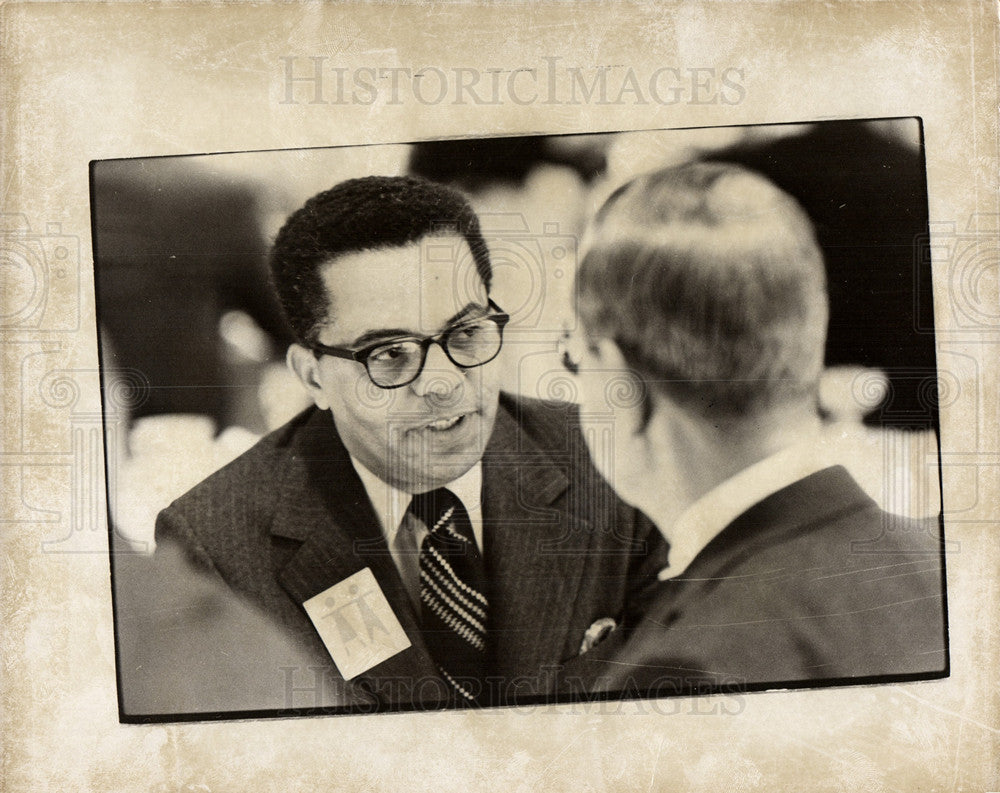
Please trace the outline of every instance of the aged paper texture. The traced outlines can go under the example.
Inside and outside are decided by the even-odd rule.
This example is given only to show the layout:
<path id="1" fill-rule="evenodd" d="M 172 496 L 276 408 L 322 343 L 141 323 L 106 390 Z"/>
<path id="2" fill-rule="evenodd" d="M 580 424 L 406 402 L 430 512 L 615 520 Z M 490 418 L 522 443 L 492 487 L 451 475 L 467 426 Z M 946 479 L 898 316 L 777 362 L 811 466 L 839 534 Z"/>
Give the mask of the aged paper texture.
<path id="1" fill-rule="evenodd" d="M 2 259 L 0 317 L 3 387 L 1 457 L 3 790 L 684 790 L 1000 790 L 1000 690 L 997 685 L 1000 542 L 1000 348 L 997 25 L 996 4 L 914 2 L 529 5 L 447 4 L 429 6 L 22 3 L 0 5 Z M 116 454 L 116 438 L 102 439 L 88 172 L 92 160 L 538 133 L 575 133 L 916 116 L 923 120 L 932 244 L 951 660 L 949 678 L 916 683 L 457 712 L 155 724 L 119 724 L 107 530 L 105 454 Z"/>

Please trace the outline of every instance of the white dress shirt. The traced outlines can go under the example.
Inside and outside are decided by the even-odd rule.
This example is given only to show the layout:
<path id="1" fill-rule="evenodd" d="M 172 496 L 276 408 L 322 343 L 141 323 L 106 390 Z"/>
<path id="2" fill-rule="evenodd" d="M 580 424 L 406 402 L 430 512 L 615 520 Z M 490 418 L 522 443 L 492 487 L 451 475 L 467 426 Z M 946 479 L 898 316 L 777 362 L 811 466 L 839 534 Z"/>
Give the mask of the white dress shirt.
<path id="1" fill-rule="evenodd" d="M 412 602 L 420 610 L 420 586 L 419 553 L 422 542 L 429 532 L 428 527 L 407 510 L 414 495 L 398 489 L 383 481 L 352 456 L 351 460 L 364 486 L 378 518 L 390 552 Z M 482 487 L 482 467 L 480 462 L 459 478 L 445 485 L 463 504 L 469 516 L 477 546 L 483 552 Z"/>
<path id="2" fill-rule="evenodd" d="M 787 448 L 758 462 L 718 485 L 696 501 L 684 511 L 666 535 L 669 544 L 669 564 L 658 575 L 659 580 L 666 580 L 682 574 L 701 551 L 734 520 L 754 505 L 785 487 L 836 463 L 824 450 L 817 438 Z"/>

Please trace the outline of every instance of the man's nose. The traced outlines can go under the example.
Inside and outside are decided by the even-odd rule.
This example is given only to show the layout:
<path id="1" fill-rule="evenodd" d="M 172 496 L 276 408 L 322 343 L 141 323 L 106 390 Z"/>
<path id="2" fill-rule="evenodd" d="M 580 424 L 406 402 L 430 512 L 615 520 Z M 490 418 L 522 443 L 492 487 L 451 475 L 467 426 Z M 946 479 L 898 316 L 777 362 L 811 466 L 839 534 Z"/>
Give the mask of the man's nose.
<path id="1" fill-rule="evenodd" d="M 422 372 L 411 385 L 415 393 L 423 397 L 442 400 L 446 400 L 459 393 L 465 381 L 464 371 L 450 360 L 439 344 L 433 342 L 428 349 Z"/>

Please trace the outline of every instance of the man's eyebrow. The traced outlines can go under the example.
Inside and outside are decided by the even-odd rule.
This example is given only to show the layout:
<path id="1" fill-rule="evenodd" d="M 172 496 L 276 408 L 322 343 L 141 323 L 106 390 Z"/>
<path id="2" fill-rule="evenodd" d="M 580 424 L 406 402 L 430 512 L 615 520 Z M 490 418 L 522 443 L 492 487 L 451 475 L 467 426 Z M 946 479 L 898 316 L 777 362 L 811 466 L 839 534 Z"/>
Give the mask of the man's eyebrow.
<path id="1" fill-rule="evenodd" d="M 368 330 L 356 338 L 350 347 L 356 349 L 384 340 L 389 340 L 399 338 L 423 338 L 425 334 L 420 334 L 408 329 L 394 328 L 392 329 L 382 329 Z M 485 313 L 489 311 L 488 305 L 470 302 L 445 322 L 442 331 L 450 326 L 459 322 L 477 311 Z"/>
<path id="2" fill-rule="evenodd" d="M 348 347 L 357 349 L 382 340 L 388 340 L 396 338 L 420 338 L 419 334 L 415 334 L 412 330 L 402 329 L 380 329 L 376 330 L 368 330 L 355 339 Z"/>

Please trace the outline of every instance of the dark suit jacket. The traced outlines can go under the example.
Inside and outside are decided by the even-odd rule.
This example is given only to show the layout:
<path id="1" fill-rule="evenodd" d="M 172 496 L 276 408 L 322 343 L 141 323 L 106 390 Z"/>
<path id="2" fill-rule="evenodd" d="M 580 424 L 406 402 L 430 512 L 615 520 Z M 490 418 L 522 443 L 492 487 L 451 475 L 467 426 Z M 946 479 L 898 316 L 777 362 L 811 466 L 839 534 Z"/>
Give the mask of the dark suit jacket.
<path id="1" fill-rule="evenodd" d="M 716 536 L 679 577 L 659 582 L 650 590 L 630 630 L 616 630 L 606 641 L 567 665 L 563 690 L 636 694 L 696 693 L 724 689 L 740 690 L 807 681 L 851 681 L 942 677 L 947 674 L 947 660 L 942 547 L 938 521 L 914 521 L 882 512 L 841 466 L 822 470 L 783 489 L 750 508 Z"/>
<path id="2" fill-rule="evenodd" d="M 586 629 L 599 618 L 620 616 L 629 596 L 648 585 L 665 561 L 665 546 L 657 530 L 641 514 L 621 503 L 591 464 L 573 408 L 502 396 L 494 430 L 483 459 L 484 557 L 491 580 L 490 640 L 495 656 L 494 702 L 544 694 L 555 684 L 549 668 L 577 654 Z M 406 593 L 365 490 L 327 412 L 310 408 L 173 503 L 157 519 L 157 541 L 173 537 L 194 559 L 295 635 L 317 665 L 336 678 L 335 667 L 300 604 L 365 567 L 370 567 L 413 646 L 351 681 L 377 699 L 380 706 L 415 707 L 443 699 L 445 690 L 421 638 L 418 617 Z M 300 705 L 309 700 L 310 675 L 306 672 L 292 687 Z"/>

